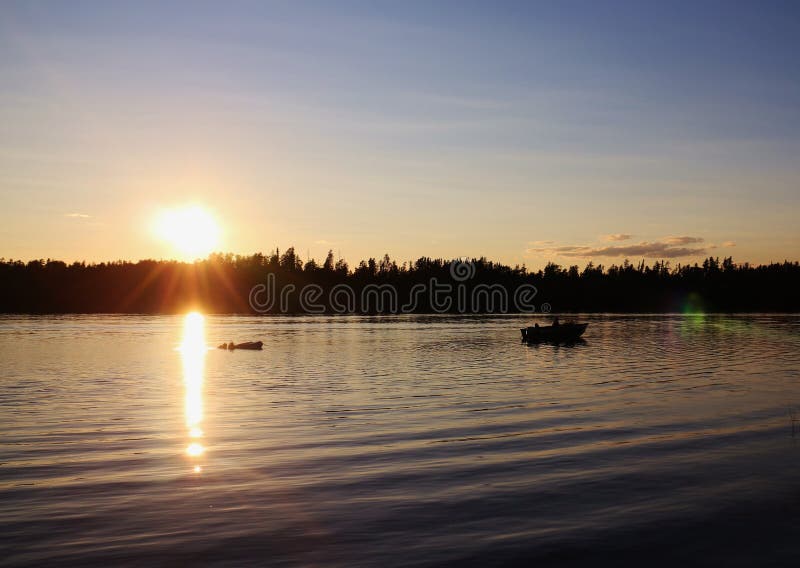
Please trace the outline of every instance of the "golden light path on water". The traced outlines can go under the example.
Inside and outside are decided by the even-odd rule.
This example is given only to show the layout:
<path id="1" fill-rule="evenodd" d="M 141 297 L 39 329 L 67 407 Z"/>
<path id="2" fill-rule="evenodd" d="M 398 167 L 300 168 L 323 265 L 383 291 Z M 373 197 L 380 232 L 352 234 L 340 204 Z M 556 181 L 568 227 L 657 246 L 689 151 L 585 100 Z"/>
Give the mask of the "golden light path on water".
<path id="1" fill-rule="evenodd" d="M 185 315 L 184 324 L 183 339 L 179 349 L 182 358 L 184 389 L 184 411 L 187 430 L 188 442 L 185 452 L 192 460 L 194 473 L 199 473 L 203 470 L 199 459 L 205 454 L 205 448 L 202 443 L 203 433 L 202 427 L 203 415 L 203 390 L 205 358 L 208 350 L 205 339 L 205 324 L 204 317 L 195 311 Z"/>

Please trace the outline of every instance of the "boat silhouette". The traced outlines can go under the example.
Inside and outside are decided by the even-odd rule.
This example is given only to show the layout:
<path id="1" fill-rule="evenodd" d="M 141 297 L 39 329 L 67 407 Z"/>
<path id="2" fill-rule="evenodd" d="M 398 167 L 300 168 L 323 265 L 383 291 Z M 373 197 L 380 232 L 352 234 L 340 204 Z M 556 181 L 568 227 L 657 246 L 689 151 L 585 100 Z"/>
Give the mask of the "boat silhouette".
<path id="1" fill-rule="evenodd" d="M 257 341 L 255 342 L 245 342 L 237 344 L 233 342 L 228 343 L 224 343 L 218 346 L 219 349 L 226 349 L 231 351 L 236 349 L 257 350 L 261 350 L 263 346 L 263 341 Z"/>
<path id="2" fill-rule="evenodd" d="M 559 343 L 564 343 L 578 340 L 585 331 L 589 323 L 565 323 L 561 324 L 548 326 L 533 326 L 520 329 L 522 336 L 522 341 L 528 343 L 548 342 Z"/>

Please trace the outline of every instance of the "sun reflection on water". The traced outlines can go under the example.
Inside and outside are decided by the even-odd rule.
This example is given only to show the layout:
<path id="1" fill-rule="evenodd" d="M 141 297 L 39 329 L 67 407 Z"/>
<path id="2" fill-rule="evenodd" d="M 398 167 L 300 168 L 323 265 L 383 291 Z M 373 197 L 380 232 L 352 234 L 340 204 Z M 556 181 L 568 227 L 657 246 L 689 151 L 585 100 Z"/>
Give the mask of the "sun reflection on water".
<path id="1" fill-rule="evenodd" d="M 184 400 L 184 411 L 189 442 L 184 453 L 192 459 L 194 473 L 200 473 L 202 469 L 197 459 L 205 453 L 205 446 L 199 441 L 203 436 L 201 425 L 203 418 L 203 389 L 205 357 L 208 350 L 205 339 L 205 325 L 204 317 L 196 312 L 191 312 L 185 316 L 183 339 L 179 349 L 181 353 L 185 393 Z"/>

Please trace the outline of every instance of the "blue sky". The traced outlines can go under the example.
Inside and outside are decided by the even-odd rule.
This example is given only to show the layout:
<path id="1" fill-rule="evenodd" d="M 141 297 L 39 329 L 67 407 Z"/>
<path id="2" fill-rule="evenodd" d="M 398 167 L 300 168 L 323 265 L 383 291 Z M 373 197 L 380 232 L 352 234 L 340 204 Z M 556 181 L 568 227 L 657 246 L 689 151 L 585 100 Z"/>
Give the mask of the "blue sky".
<path id="1" fill-rule="evenodd" d="M 149 219 L 163 208 L 197 203 L 213 212 L 223 227 L 222 249 L 245 253 L 292 245 L 319 258 L 331 247 L 351 260 L 388 253 L 395 257 L 482 255 L 535 267 L 550 259 L 563 263 L 620 262 L 625 255 L 661 255 L 680 263 L 711 254 L 758 262 L 800 257 L 800 230 L 795 220 L 800 202 L 800 45 L 800 6 L 789 2 L 135 2 L 4 2 L 0 12 L 0 257 L 92 259 L 167 257 L 171 252 L 148 231 Z"/>

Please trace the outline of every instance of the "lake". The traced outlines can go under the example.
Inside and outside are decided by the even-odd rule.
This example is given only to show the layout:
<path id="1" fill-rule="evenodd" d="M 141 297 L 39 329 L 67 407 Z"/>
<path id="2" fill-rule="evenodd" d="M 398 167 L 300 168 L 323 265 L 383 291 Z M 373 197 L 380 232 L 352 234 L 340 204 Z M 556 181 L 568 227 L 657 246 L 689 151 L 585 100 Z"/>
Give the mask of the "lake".
<path id="1" fill-rule="evenodd" d="M 572 565 L 608 561 L 634 564 L 795 565 L 800 545 L 800 317 L 768 315 L 726 316 L 637 316 L 591 315 L 584 342 L 571 346 L 521 345 L 518 328 L 535 320 L 522 316 L 274 317 L 92 316 L 0 317 L 0 566 L 86 565 L 318 565 L 322 566 L 501 565 Z M 264 340 L 264 351 L 222 351 L 214 346 L 227 341 Z"/>

